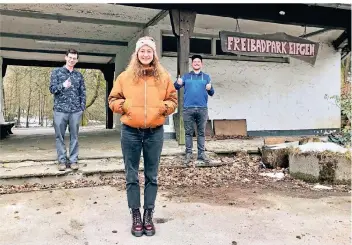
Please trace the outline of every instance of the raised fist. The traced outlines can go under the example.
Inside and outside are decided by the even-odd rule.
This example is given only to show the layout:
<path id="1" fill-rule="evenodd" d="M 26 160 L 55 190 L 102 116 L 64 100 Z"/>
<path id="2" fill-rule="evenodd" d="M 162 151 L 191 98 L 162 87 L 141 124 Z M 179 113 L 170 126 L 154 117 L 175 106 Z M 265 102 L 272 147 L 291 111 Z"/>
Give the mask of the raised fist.
<path id="1" fill-rule="evenodd" d="M 64 87 L 67 88 L 71 87 L 71 82 L 69 77 L 63 84 Z"/>
<path id="2" fill-rule="evenodd" d="M 181 77 L 180 76 L 179 74 L 177 82 L 180 86 L 181 85 L 183 84 L 183 81 Z"/>

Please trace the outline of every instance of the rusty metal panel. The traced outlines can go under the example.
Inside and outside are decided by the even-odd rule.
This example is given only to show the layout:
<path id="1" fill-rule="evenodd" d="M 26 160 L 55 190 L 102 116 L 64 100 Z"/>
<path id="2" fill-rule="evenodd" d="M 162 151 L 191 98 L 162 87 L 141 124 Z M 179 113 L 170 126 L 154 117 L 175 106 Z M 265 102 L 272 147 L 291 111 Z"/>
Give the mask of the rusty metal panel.
<path id="1" fill-rule="evenodd" d="M 214 136 L 214 132 L 212 126 L 211 120 L 208 120 L 206 125 L 205 136 L 209 136 L 212 137 Z"/>
<path id="2" fill-rule="evenodd" d="M 238 136 L 237 135 L 243 136 L 247 136 L 247 128 L 246 119 L 237 119 L 235 120 L 213 120 L 214 122 L 214 131 L 215 135 Z"/>
<path id="3" fill-rule="evenodd" d="M 294 137 L 282 136 L 279 136 L 275 137 L 265 137 L 264 140 L 264 144 L 267 145 L 272 145 L 285 143 L 290 142 L 298 141 L 303 137 Z"/>

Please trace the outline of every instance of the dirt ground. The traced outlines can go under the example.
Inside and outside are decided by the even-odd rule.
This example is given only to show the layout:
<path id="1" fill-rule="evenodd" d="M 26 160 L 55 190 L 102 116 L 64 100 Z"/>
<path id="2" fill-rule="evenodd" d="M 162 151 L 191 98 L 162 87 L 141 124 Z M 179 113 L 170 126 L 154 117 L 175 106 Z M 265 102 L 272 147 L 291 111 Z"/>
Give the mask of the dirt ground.
<path id="1" fill-rule="evenodd" d="M 199 202 L 214 205 L 226 206 L 226 205 L 246 208 L 260 206 L 270 209 L 270 202 L 262 199 L 258 199 L 258 195 L 275 196 L 290 198 L 318 199 L 326 197 L 343 197 L 351 195 L 345 191 L 316 191 L 309 189 L 294 189 L 292 184 L 287 184 L 281 187 L 279 183 L 268 183 L 268 184 L 259 186 L 255 184 L 247 184 L 243 183 L 238 185 L 223 187 L 217 187 L 205 189 L 197 187 L 187 188 L 176 188 L 168 191 L 168 194 L 164 195 L 171 200 L 186 202 Z M 350 199 L 347 203 L 351 203 Z"/>

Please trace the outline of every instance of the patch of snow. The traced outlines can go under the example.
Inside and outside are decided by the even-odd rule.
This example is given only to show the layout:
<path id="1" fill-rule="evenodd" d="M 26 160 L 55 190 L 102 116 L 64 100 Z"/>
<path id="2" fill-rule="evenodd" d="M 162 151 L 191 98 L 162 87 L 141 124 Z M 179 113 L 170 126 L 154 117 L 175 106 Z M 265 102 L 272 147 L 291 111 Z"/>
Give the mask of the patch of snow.
<path id="1" fill-rule="evenodd" d="M 258 175 L 263 176 L 279 179 L 283 179 L 285 176 L 285 174 L 281 172 L 276 172 L 278 173 L 261 173 Z"/>
<path id="2" fill-rule="evenodd" d="M 334 188 L 326 186 L 323 185 L 317 184 L 313 187 L 313 189 L 317 189 L 330 190 Z"/>
<path id="3" fill-rule="evenodd" d="M 292 147 L 298 147 L 299 145 L 299 141 L 294 141 L 296 142 L 291 142 L 278 144 L 272 145 L 267 145 L 268 148 L 273 149 L 282 149 Z"/>
<path id="4" fill-rule="evenodd" d="M 310 142 L 303 145 L 299 145 L 298 148 L 301 152 L 321 152 L 328 151 L 340 153 L 346 153 L 348 150 L 345 148 L 337 144 L 330 142 Z"/>

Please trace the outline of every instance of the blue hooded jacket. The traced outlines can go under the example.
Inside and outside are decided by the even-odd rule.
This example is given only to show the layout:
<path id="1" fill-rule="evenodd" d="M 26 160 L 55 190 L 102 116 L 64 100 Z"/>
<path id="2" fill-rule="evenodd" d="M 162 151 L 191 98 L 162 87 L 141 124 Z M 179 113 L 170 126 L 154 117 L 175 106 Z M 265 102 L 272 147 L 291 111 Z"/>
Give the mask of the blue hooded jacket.
<path id="1" fill-rule="evenodd" d="M 193 71 L 190 72 L 182 76 L 183 84 L 179 85 L 176 80 L 174 84 L 177 91 L 184 86 L 184 108 L 194 107 L 198 107 L 207 108 L 208 106 L 208 95 L 213 96 L 215 92 L 212 84 L 210 91 L 206 90 L 206 85 L 211 82 L 210 76 L 207 74 L 201 71 L 197 74 Z"/>

